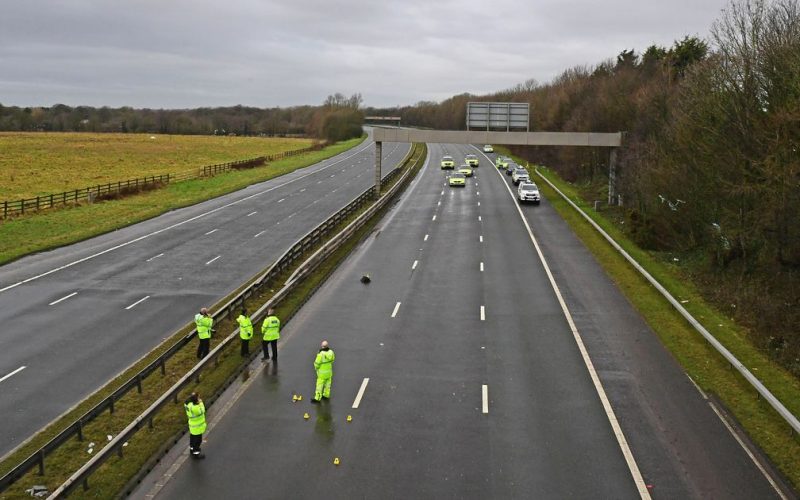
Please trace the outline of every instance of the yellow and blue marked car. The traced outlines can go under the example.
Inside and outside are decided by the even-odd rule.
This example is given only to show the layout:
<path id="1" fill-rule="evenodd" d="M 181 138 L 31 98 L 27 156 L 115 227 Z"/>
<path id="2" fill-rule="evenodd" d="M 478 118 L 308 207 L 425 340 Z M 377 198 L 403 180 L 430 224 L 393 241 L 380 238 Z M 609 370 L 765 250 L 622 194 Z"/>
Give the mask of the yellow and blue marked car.
<path id="1" fill-rule="evenodd" d="M 465 187 L 466 183 L 466 177 L 462 174 L 457 172 L 452 174 L 448 178 L 448 182 L 449 186 L 454 187 Z"/>
<path id="2" fill-rule="evenodd" d="M 496 166 L 503 169 L 507 168 L 509 162 L 509 158 L 505 156 L 498 156 L 495 161 Z"/>
<path id="3" fill-rule="evenodd" d="M 461 165 L 458 170 L 458 174 L 459 173 L 463 174 L 466 177 L 472 177 L 473 175 L 473 168 L 468 165 Z"/>
<path id="4" fill-rule="evenodd" d="M 473 154 L 467 154 L 465 158 L 466 164 L 473 168 L 475 168 L 479 166 L 479 160 L 477 156 Z"/>
<path id="5" fill-rule="evenodd" d="M 453 169 L 455 168 L 455 164 L 454 160 L 452 156 L 446 155 L 447 156 L 443 156 L 440 165 L 441 165 L 441 169 Z"/>

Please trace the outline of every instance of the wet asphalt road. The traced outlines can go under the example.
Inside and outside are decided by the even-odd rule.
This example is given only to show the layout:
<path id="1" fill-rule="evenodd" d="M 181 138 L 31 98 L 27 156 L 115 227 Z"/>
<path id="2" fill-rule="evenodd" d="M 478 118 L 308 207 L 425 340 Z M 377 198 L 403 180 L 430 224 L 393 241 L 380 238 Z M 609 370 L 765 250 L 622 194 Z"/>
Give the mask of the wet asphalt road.
<path id="1" fill-rule="evenodd" d="M 329 160 L 203 203 L 170 212 L 147 221 L 73 245 L 26 257 L 0 268 L 0 379 L 14 372 L 0 383 L 0 405 L 4 416 L 0 434 L 0 457 L 89 395 L 192 320 L 199 307 L 212 305 L 270 264 L 301 237 L 374 183 L 374 143 L 369 141 Z M 387 172 L 404 158 L 410 145 L 390 143 L 383 146 L 383 172 Z"/>
<path id="2" fill-rule="evenodd" d="M 206 460 L 175 462 L 185 451 L 183 442 L 145 482 L 133 498 L 142 498 L 156 482 L 167 482 L 158 495 L 164 498 L 632 498 L 641 496 L 569 325 L 507 187 L 508 182 L 483 155 L 476 177 L 464 188 L 447 188 L 437 162 L 446 151 L 460 159 L 474 149 L 464 146 L 430 145 L 430 162 L 378 229 L 358 248 L 285 329 L 280 345 L 280 366 L 255 367 L 249 387 L 206 437 Z M 545 200 L 541 206 L 522 207 L 599 377 L 642 476 L 644 490 L 655 498 L 775 498 L 774 490 L 637 313 Z M 317 407 L 308 403 L 314 384 L 312 363 L 321 339 L 328 339 L 336 353 L 332 400 Z M 362 274 L 370 273 L 373 282 L 365 286 L 358 281 Z M 352 408 L 367 377 L 369 381 L 356 409 Z M 291 395 L 300 393 L 305 400 L 293 404 Z"/>

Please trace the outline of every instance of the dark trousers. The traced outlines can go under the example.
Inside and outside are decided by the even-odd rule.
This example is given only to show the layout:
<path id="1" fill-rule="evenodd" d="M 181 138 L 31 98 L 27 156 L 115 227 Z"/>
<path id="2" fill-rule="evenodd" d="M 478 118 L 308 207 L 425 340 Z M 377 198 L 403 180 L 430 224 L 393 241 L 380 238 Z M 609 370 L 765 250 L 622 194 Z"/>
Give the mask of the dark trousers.
<path id="1" fill-rule="evenodd" d="M 277 340 L 269 340 L 271 341 L 262 340 L 263 359 L 269 359 L 270 357 L 268 352 L 268 348 L 271 344 L 272 356 L 273 360 L 277 361 Z"/>
<path id="2" fill-rule="evenodd" d="M 241 348 L 240 353 L 242 357 L 250 355 L 249 354 L 249 339 L 241 339 Z"/>
<path id="3" fill-rule="evenodd" d="M 202 434 L 198 435 L 194 435 L 190 434 L 190 452 L 193 454 L 199 454 L 201 449 L 202 439 Z"/>
<path id="4" fill-rule="evenodd" d="M 210 339 L 199 339 L 199 342 L 197 352 L 197 358 L 200 359 L 204 358 L 208 354 L 210 350 Z"/>

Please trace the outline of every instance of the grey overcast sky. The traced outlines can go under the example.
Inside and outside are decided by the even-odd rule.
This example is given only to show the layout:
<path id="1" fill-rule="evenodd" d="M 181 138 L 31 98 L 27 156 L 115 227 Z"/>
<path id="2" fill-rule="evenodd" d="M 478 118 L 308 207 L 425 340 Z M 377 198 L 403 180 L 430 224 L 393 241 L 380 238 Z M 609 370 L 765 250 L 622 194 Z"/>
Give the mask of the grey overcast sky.
<path id="1" fill-rule="evenodd" d="M 0 5 L 0 104 L 25 106 L 74 105 L 184 108 L 241 104 L 262 107 L 319 104 L 328 94 L 361 92 L 368 106 L 410 105 L 421 100 L 439 100 L 464 92 L 479 94 L 504 89 L 533 77 L 544 83 L 572 65 L 595 65 L 629 47 L 641 51 L 652 43 L 668 45 L 687 34 L 705 38 L 727 0 L 190 0 L 4 0 Z"/>

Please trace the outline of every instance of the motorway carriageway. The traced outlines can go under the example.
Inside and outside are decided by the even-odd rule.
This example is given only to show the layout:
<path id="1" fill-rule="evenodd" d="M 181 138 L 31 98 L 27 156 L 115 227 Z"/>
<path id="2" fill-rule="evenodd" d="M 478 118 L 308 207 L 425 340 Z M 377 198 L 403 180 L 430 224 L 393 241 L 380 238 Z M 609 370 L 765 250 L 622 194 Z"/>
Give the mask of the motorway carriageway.
<path id="1" fill-rule="evenodd" d="M 73 245 L 24 258 L 0 268 L 0 323 L 4 324 L 0 342 L 0 408 L 4 408 L 0 439 L 0 456 L 8 452 L 116 376 L 193 319 L 200 307 L 213 305 L 279 257 L 291 245 L 374 183 L 374 143 L 369 139 L 357 147 L 323 162 L 224 196 L 188 207 Z M 383 174 L 395 167 L 409 151 L 409 144 L 390 143 L 383 146 Z"/>
<path id="2" fill-rule="evenodd" d="M 248 381 L 233 387 L 210 411 L 204 461 L 188 460 L 186 436 L 134 493 L 134 498 L 449 498 L 776 498 L 768 468 L 757 464 L 678 365 L 550 205 L 517 207 L 507 180 L 486 156 L 465 188 L 449 188 L 437 163 L 443 154 L 452 154 L 459 163 L 472 147 L 431 144 L 428 164 L 369 238 L 339 268 L 282 332 L 279 366 L 254 361 Z M 322 339 L 327 339 L 336 353 L 331 400 L 318 406 L 309 404 L 314 386 L 313 360 Z M 366 286 L 358 279 L 367 272 L 373 280 Z M 304 397 L 294 404 L 294 393 Z"/>

